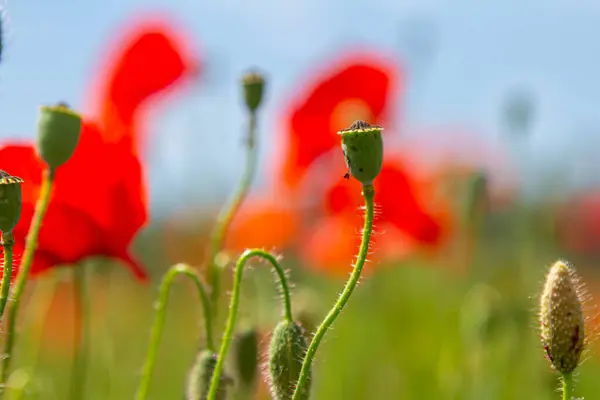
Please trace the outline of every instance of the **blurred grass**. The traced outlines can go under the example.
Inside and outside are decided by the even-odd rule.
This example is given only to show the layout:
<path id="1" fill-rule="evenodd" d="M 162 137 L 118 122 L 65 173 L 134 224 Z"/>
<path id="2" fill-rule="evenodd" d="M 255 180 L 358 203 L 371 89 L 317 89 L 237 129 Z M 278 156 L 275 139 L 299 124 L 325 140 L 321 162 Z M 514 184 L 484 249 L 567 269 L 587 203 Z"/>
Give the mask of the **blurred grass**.
<path id="1" fill-rule="evenodd" d="M 416 258 L 392 265 L 378 266 L 376 273 L 364 279 L 344 312 L 328 335 L 317 354 L 313 399 L 558 399 L 558 379 L 545 359 L 536 328 L 537 295 L 547 268 L 562 252 L 555 242 L 552 224 L 547 222 L 548 211 L 537 206 L 517 212 L 492 216 L 487 219 L 472 256 L 470 269 L 459 271 L 449 251 L 434 259 Z M 94 301 L 92 362 L 86 399 L 132 399 L 147 347 L 160 272 L 166 269 L 151 231 L 140 245 L 140 251 L 154 271 L 155 281 L 146 286 L 134 282 L 122 267 L 106 263 L 95 266 L 90 276 Z M 73 327 L 69 284 L 61 272 L 55 298 L 44 325 L 29 327 L 23 319 L 16 365 L 28 374 L 38 358 L 37 371 L 24 399 L 60 400 L 66 398 L 70 368 L 71 342 Z M 183 399 L 187 371 L 193 361 L 202 334 L 200 305 L 190 283 L 179 279 L 170 301 L 167 323 L 151 390 L 151 399 Z M 268 343 L 268 333 L 281 315 L 271 272 L 257 265 L 245 273 L 240 324 L 256 325 L 263 334 L 262 343 Z M 343 281 L 304 271 L 288 256 L 283 263 L 290 268 L 296 296 L 295 310 L 311 323 L 318 324 L 343 286 Z M 591 356 L 580 368 L 577 377 L 576 396 L 592 399 L 600 392 L 600 362 Z M 579 271 L 595 286 L 596 272 L 586 268 L 588 259 Z M 41 337 L 41 354 L 37 354 L 36 341 Z M 225 316 L 228 305 L 223 304 L 220 325 Z M 520 235 L 514 230 L 516 225 L 524 228 Z M 514 225 L 517 215 L 522 224 Z"/>

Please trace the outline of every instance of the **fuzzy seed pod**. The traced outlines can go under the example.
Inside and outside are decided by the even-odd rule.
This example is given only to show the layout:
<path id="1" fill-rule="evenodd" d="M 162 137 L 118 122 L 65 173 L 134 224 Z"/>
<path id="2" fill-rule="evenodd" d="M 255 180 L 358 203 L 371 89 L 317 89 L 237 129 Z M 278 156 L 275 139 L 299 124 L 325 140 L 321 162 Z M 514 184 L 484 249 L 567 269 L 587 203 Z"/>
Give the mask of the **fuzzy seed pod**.
<path id="1" fill-rule="evenodd" d="M 258 346 L 258 332 L 254 329 L 247 329 L 236 336 L 234 347 L 234 352 L 237 381 L 246 388 L 252 388 L 255 383 L 258 371 L 258 361 L 259 357 Z"/>
<path id="2" fill-rule="evenodd" d="M 253 112 L 258 109 L 262 101 L 264 90 L 265 83 L 264 76 L 261 74 L 256 72 L 252 72 L 244 75 L 242 79 L 244 94 L 245 103 L 249 110 Z"/>
<path id="3" fill-rule="evenodd" d="M 578 292 L 577 281 L 573 270 L 562 261 L 557 261 L 551 268 L 547 276 L 541 299 L 540 308 L 541 336 L 546 355 L 556 370 L 564 374 L 570 373 L 578 366 L 582 352 L 584 348 L 585 328 L 583 308 L 580 293 Z"/>
<path id="4" fill-rule="evenodd" d="M 37 146 L 40 155 L 50 168 L 54 169 L 68 161 L 73 154 L 79 141 L 82 125 L 82 119 L 80 115 L 72 111 L 65 104 L 60 104 L 56 106 L 41 106 L 38 121 Z"/>
<path id="5" fill-rule="evenodd" d="M 350 174 L 364 185 L 370 185 L 380 172 L 383 161 L 383 143 L 381 135 L 383 128 L 378 126 L 372 126 L 366 122 L 358 120 L 354 122 L 350 128 L 337 132 L 341 136 L 342 148 L 347 166 Z"/>
<path id="6" fill-rule="evenodd" d="M 22 207 L 22 194 L 21 185 L 23 181 L 21 178 L 13 176 L 4 171 L 0 170 L 0 231 L 4 233 L 10 233 L 19 221 Z"/>
<path id="7" fill-rule="evenodd" d="M 206 400 L 209 392 L 211 381 L 218 358 L 217 354 L 208 350 L 201 350 L 197 356 L 195 362 L 190 371 L 188 377 L 188 381 L 186 393 L 186 400 Z M 232 382 L 228 376 L 222 375 L 221 380 L 217 394 L 217 400 L 226 400 L 227 388 Z"/>
<path id="8" fill-rule="evenodd" d="M 292 398 L 301 369 L 304 357 L 308 346 L 304 334 L 304 330 L 299 323 L 290 321 L 282 321 L 275 328 L 272 335 L 269 352 L 269 379 L 270 389 L 274 400 L 288 400 Z M 309 399 L 311 378 L 310 376 L 300 399 Z"/>

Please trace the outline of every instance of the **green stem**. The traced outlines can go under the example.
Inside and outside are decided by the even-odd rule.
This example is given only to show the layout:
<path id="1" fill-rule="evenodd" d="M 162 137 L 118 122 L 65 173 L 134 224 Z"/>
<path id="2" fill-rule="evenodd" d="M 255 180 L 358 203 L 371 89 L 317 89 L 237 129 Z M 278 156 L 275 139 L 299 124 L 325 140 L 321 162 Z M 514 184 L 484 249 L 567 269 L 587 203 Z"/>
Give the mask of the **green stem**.
<path id="1" fill-rule="evenodd" d="M 217 257 L 221 249 L 229 227 L 232 221 L 240 207 L 250 188 L 254 177 L 257 164 L 256 131 L 256 111 L 251 111 L 249 116 L 248 135 L 246 139 L 246 162 L 244 173 L 235 193 L 228 204 L 222 209 L 217 219 L 215 230 L 211 239 L 209 258 L 209 282 L 211 289 L 211 300 L 213 315 L 216 317 L 220 295 L 221 278 L 222 268 L 217 262 Z"/>
<path id="2" fill-rule="evenodd" d="M 0 320 L 2 319 L 8 299 L 13 268 L 13 252 L 14 240 L 12 232 L 2 232 L 2 244 L 4 248 L 4 260 L 2 281 L 0 285 Z"/>
<path id="3" fill-rule="evenodd" d="M 84 266 L 73 266 L 73 292 L 75 311 L 74 354 L 70 384 L 70 400 L 78 400 L 84 398 L 86 374 L 87 373 L 90 338 L 90 298 L 88 289 L 86 286 L 86 275 Z"/>
<path id="4" fill-rule="evenodd" d="M 230 345 L 232 339 L 238 311 L 241 285 L 243 269 L 248 261 L 254 257 L 261 257 L 270 263 L 275 270 L 279 278 L 284 306 L 284 316 L 286 320 L 292 321 L 292 314 L 290 292 L 285 272 L 273 255 L 261 249 L 249 249 L 242 254 L 236 263 L 233 287 L 230 303 L 230 310 L 217 361 L 213 374 L 207 400 L 216 400 L 224 364 Z"/>
<path id="5" fill-rule="evenodd" d="M 365 201 L 365 216 L 362 240 L 357 258 L 351 275 L 338 299 L 317 330 L 307 350 L 300 373 L 296 388 L 293 395 L 292 400 L 298 400 L 302 397 L 304 388 L 307 382 L 311 365 L 320 344 L 327 331 L 339 315 L 348 301 L 359 280 L 361 272 L 367 257 L 372 230 L 374 213 L 374 189 L 372 185 L 363 185 L 363 194 Z"/>
<path id="6" fill-rule="evenodd" d="M 49 168 L 45 172 L 39 196 L 26 241 L 26 244 L 19 270 L 13 289 L 13 299 L 8 308 L 8 321 L 7 334 L 4 349 L 4 355 L 2 363 L 1 381 L 6 382 L 9 372 L 10 364 L 12 360 L 15 341 L 15 330 L 21 297 L 23 295 L 37 246 L 37 242 L 43 219 L 49 204 L 51 196 L 51 191 L 55 175 L 54 170 Z"/>
<path id="7" fill-rule="evenodd" d="M 563 400 L 572 400 L 574 393 L 574 389 L 572 373 L 562 374 L 563 397 Z"/>
<path id="8" fill-rule="evenodd" d="M 204 314 L 206 334 L 206 345 L 208 350 L 214 350 L 212 331 L 212 317 L 209 298 L 201 278 L 197 272 L 189 266 L 184 264 L 177 264 L 169 269 L 162 281 L 156 305 L 156 311 L 155 318 L 151 333 L 150 343 L 142 373 L 141 380 L 136 393 L 135 400 L 145 400 L 148 395 L 152 373 L 156 362 L 159 343 L 161 339 L 165 323 L 168 299 L 173 282 L 176 276 L 182 274 L 192 279 L 196 286 L 199 293 L 203 308 Z"/>

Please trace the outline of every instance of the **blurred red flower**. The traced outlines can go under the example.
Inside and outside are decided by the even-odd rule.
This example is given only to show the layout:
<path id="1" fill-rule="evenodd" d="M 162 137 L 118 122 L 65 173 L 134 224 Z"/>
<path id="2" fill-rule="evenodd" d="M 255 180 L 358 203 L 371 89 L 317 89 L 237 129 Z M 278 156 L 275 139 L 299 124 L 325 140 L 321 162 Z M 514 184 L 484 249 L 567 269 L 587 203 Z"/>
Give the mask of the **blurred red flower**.
<path id="1" fill-rule="evenodd" d="M 360 182 L 342 179 L 345 169 L 337 131 L 348 126 L 356 119 L 364 119 L 370 123 L 388 125 L 387 116 L 393 110 L 392 101 L 400 75 L 400 68 L 382 57 L 373 55 L 358 55 L 347 58 L 308 86 L 309 91 L 294 103 L 286 117 L 285 142 L 278 149 L 282 157 L 272 194 L 248 201 L 233 224 L 227 243 L 230 249 L 240 250 L 249 246 L 285 248 L 294 248 L 307 265 L 332 272 L 347 271 L 360 243 L 360 230 L 363 223 L 360 208 L 363 204 Z M 428 185 L 414 177 L 411 164 L 398 157 L 386 155 L 382 172 L 376 180 L 377 232 L 385 231 L 385 235 L 375 235 L 373 248 L 378 259 L 404 256 L 416 249 L 416 245 L 438 245 L 444 233 L 444 220 L 431 213 L 425 201 Z"/>
<path id="2" fill-rule="evenodd" d="M 282 164 L 278 169 L 284 182 L 292 187 L 296 186 L 304 177 L 308 170 L 318 158 L 339 147 L 338 131 L 349 126 L 354 120 L 363 119 L 372 124 L 386 124 L 389 112 L 394 110 L 391 97 L 398 92 L 400 70 L 399 66 L 379 55 L 371 53 L 349 54 L 340 61 L 326 69 L 321 75 L 307 82 L 302 82 L 302 86 L 308 89 L 306 93 L 299 95 L 291 105 L 291 109 L 285 114 L 283 143 L 279 148 L 284 149 L 282 153 Z"/>
<path id="3" fill-rule="evenodd" d="M 91 113 L 95 119 L 85 119 L 79 144 L 72 158 L 57 170 L 50 204 L 41 230 L 31 274 L 39 273 L 60 264 L 75 264 L 88 257 L 105 256 L 123 261 L 137 278 L 143 280 L 147 278 L 146 270 L 129 254 L 128 248 L 135 235 L 146 223 L 148 216 L 144 174 L 138 154 L 137 142 L 143 133 L 140 125 L 144 120 L 143 107 L 150 98 L 196 72 L 198 65 L 196 59 L 186 48 L 187 42 L 174 26 L 153 18 L 144 18 L 128 23 L 134 28 L 123 38 L 120 34 L 113 48 L 103 59 L 106 63 L 101 65 L 102 77 L 96 84 L 102 89 L 92 90 L 93 109 Z M 32 144 L 8 143 L 0 149 L 0 166 L 12 174 L 24 179 L 22 216 L 14 231 L 17 251 L 24 245 L 40 189 L 44 167 Z"/>

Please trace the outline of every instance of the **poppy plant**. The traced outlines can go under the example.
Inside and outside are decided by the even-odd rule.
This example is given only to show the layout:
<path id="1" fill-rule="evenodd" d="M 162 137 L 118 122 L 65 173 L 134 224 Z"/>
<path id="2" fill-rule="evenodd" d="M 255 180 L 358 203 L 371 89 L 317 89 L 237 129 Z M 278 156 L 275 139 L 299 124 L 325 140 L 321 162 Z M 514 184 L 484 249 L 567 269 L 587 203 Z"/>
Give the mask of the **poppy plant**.
<path id="1" fill-rule="evenodd" d="M 104 256 L 120 260 L 125 263 L 135 277 L 141 280 L 147 279 L 147 272 L 131 255 L 128 248 L 136 233 L 146 224 L 148 217 L 144 172 L 140 159 L 138 142 L 143 137 L 144 105 L 155 95 L 173 87 L 197 71 L 197 59 L 187 48 L 187 41 L 169 24 L 155 18 L 144 18 L 129 25 L 132 29 L 118 39 L 103 60 L 108 62 L 100 67 L 103 72 L 91 93 L 93 108 L 90 113 L 91 118 L 84 118 L 79 144 L 70 160 L 56 170 L 50 203 L 41 229 L 31 273 L 40 273 L 58 265 L 75 264 L 90 256 Z M 22 216 L 14 231 L 17 248 L 24 245 L 42 182 L 45 165 L 31 143 L 7 143 L 0 150 L 0 166 L 24 179 Z"/>
<path id="2" fill-rule="evenodd" d="M 343 157 L 339 149 L 339 130 L 356 119 L 365 118 L 376 124 L 385 124 L 393 104 L 391 100 L 398 85 L 400 68 L 380 56 L 360 54 L 346 58 L 309 87 L 310 91 L 293 104 L 285 119 L 284 142 L 281 148 L 282 160 L 277 169 L 277 188 L 272 195 L 250 200 L 234 224 L 228 243 L 230 249 L 240 250 L 246 246 L 263 246 L 281 249 L 292 248 L 302 255 L 307 265 L 334 270 L 343 265 L 343 271 L 348 271 L 348 264 L 360 243 L 360 236 L 355 232 L 362 218 L 359 207 L 363 204 L 359 181 L 342 179 L 345 171 Z M 413 176 L 410 163 L 399 157 L 386 157 L 382 170 L 375 182 L 376 228 L 373 245 L 378 248 L 387 247 L 386 255 L 404 255 L 415 248 L 415 243 L 436 246 L 444 234 L 444 221 L 430 212 L 424 201 L 426 186 Z M 376 234 L 379 229 L 387 231 L 385 237 Z"/>

